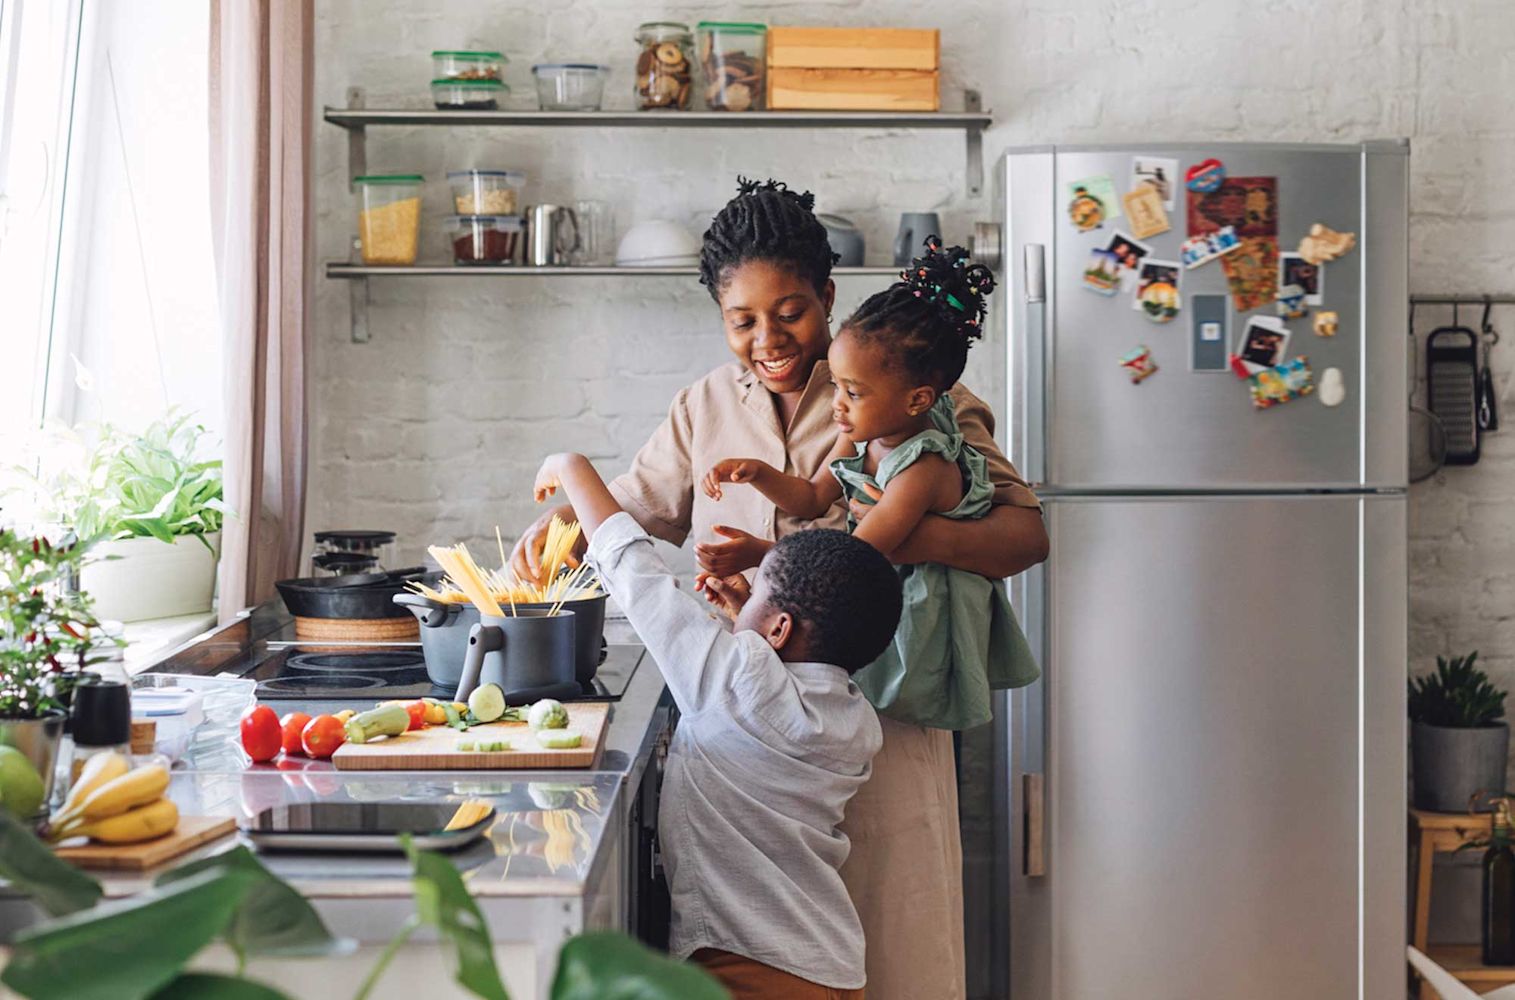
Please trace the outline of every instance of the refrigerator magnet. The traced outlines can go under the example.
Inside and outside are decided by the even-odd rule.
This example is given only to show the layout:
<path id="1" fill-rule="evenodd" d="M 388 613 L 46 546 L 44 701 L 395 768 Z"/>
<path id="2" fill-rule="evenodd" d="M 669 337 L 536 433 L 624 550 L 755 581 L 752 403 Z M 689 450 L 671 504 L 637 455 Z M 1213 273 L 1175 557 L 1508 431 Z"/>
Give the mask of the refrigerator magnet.
<path id="1" fill-rule="evenodd" d="M 1313 328 L 1316 335 L 1322 337 L 1332 337 L 1336 335 L 1339 323 L 1338 314 L 1335 310 L 1322 310 L 1315 313 L 1313 319 Z"/>
<path id="2" fill-rule="evenodd" d="M 1301 285 L 1287 284 L 1280 287 L 1275 302 L 1278 315 L 1286 319 L 1295 319 L 1304 317 L 1308 312 L 1306 301 L 1306 295 Z"/>
<path id="3" fill-rule="evenodd" d="M 1107 296 L 1115 295 L 1120 285 L 1120 265 L 1117 256 L 1108 250 L 1094 248 L 1090 253 L 1090 260 L 1083 273 L 1082 285 L 1085 289 Z"/>
<path id="4" fill-rule="evenodd" d="M 1316 307 L 1323 303 L 1324 270 L 1320 265 L 1307 260 L 1300 253 L 1279 252 L 1279 284 L 1281 289 L 1290 286 L 1298 286 L 1305 298 L 1305 304 Z M 1280 298 L 1284 297 L 1280 291 Z"/>
<path id="5" fill-rule="evenodd" d="M 1219 188 L 1226 175 L 1224 165 L 1219 159 L 1209 158 L 1191 166 L 1186 173 L 1186 187 L 1188 191 L 1200 193 L 1210 193 Z"/>
<path id="6" fill-rule="evenodd" d="M 1339 405 L 1345 400 L 1346 390 L 1343 375 L 1338 367 L 1329 367 L 1322 372 L 1319 384 L 1319 397 L 1322 404 L 1327 407 L 1334 407 Z"/>
<path id="7" fill-rule="evenodd" d="M 1249 376 L 1253 375 L 1282 364 L 1291 332 L 1277 317 L 1253 316 L 1248 319 L 1237 355 Z"/>
<path id="8" fill-rule="evenodd" d="M 1188 196 L 1188 232 L 1191 236 L 1209 233 L 1232 225 L 1239 237 L 1277 237 L 1278 219 L 1277 178 L 1269 176 L 1256 177 L 1226 177 L 1217 189 L 1209 192 L 1189 191 Z"/>
<path id="9" fill-rule="evenodd" d="M 1253 406 L 1258 409 L 1267 409 L 1314 392 L 1313 375 L 1305 357 L 1297 357 L 1289 361 L 1260 371 L 1251 376 L 1249 383 Z"/>
<path id="10" fill-rule="evenodd" d="M 1276 298 L 1278 274 L 1277 257 L 1277 240 L 1272 237 L 1245 237 L 1236 249 L 1220 258 L 1236 312 L 1246 312 L 1263 307 Z"/>
<path id="11" fill-rule="evenodd" d="M 1133 309 L 1138 309 L 1149 320 L 1160 323 L 1170 322 L 1177 316 L 1181 308 L 1180 281 L 1181 270 L 1177 262 L 1147 259 L 1141 263 Z"/>
<path id="12" fill-rule="evenodd" d="M 1142 185 L 1125 194 L 1122 199 L 1126 214 L 1130 221 L 1131 230 L 1138 238 L 1145 239 L 1170 230 L 1171 225 L 1160 194 L 1150 186 Z"/>
<path id="13" fill-rule="evenodd" d="M 1108 175 L 1098 175 L 1073 182 L 1068 185 L 1069 199 L 1069 215 L 1078 231 L 1092 231 L 1107 222 L 1120 217 L 1121 212 L 1113 183 Z"/>
<path id="14" fill-rule="evenodd" d="M 1150 248 L 1133 237 L 1117 229 L 1104 249 L 1116 257 L 1122 289 L 1135 292 L 1140 275 L 1140 267 L 1143 260 L 1150 255 Z"/>
<path id="15" fill-rule="evenodd" d="M 1217 231 L 1192 237 L 1183 242 L 1181 246 L 1180 258 L 1186 269 L 1192 269 L 1240 248 L 1241 244 L 1233 226 L 1226 226 Z"/>
<path id="16" fill-rule="evenodd" d="M 1228 370 L 1227 302 L 1225 296 L 1220 294 L 1196 294 L 1191 297 L 1190 308 L 1191 322 L 1190 367 L 1193 372 L 1224 372 Z"/>
<path id="17" fill-rule="evenodd" d="M 1320 223 L 1315 223 L 1311 227 L 1307 236 L 1300 241 L 1298 248 L 1299 255 L 1308 262 L 1317 265 L 1340 257 L 1355 247 L 1356 243 L 1355 233 L 1345 233 L 1336 231 Z"/>
<path id="18" fill-rule="evenodd" d="M 1160 196 L 1164 209 L 1171 211 L 1175 206 L 1175 190 L 1178 184 L 1179 162 L 1175 159 L 1137 156 L 1133 158 L 1130 182 L 1132 190 L 1145 186 L 1154 189 Z"/>
<path id="19" fill-rule="evenodd" d="M 1149 348 L 1145 345 L 1139 345 L 1121 356 L 1119 363 L 1121 367 L 1129 376 L 1133 384 L 1138 384 L 1158 371 L 1158 367 L 1153 359 Z"/>

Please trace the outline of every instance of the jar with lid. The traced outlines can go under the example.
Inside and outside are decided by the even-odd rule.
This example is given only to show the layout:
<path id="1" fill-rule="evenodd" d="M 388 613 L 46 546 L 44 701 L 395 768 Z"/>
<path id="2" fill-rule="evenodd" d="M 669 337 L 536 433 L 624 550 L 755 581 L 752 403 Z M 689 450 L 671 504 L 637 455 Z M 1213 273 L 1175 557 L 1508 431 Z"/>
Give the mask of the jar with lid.
<path id="1" fill-rule="evenodd" d="M 765 94 L 765 55 L 766 25 L 751 23 L 702 21 L 698 25 L 700 61 L 706 104 L 712 110 L 737 112 L 763 109 Z"/>
<path id="2" fill-rule="evenodd" d="M 99 671 L 86 674 L 73 689 L 70 724 L 73 747 L 69 786 L 75 782 L 87 761 L 96 754 L 114 752 L 131 759 L 131 725 L 130 689 L 123 667 L 105 663 Z"/>
<path id="3" fill-rule="evenodd" d="M 424 178 L 419 174 L 360 175 L 353 182 L 360 192 L 359 232 L 363 262 L 369 265 L 410 265 L 416 261 L 421 211 L 420 186 Z"/>
<path id="4" fill-rule="evenodd" d="M 692 37 L 687 24 L 676 22 L 648 22 L 639 26 L 636 37 L 640 50 L 635 71 L 635 93 L 638 110 L 684 110 L 688 108 L 692 94 Z"/>

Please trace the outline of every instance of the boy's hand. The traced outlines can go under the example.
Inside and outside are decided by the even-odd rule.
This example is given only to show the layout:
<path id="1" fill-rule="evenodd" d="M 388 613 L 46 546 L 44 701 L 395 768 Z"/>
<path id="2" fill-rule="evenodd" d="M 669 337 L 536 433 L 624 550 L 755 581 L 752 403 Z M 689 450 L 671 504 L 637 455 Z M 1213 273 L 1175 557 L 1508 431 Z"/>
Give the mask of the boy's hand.
<path id="1" fill-rule="evenodd" d="M 563 467 L 573 456 L 567 453 L 559 453 L 547 456 L 536 475 L 533 490 L 535 501 L 541 503 L 554 494 L 561 485 L 561 478 Z"/>
<path id="2" fill-rule="evenodd" d="M 723 525 L 715 525 L 713 531 L 729 540 L 722 542 L 702 542 L 695 546 L 697 561 L 705 572 L 724 578 L 758 566 L 773 544 L 739 529 Z"/>
<path id="3" fill-rule="evenodd" d="M 724 578 L 708 573 L 701 573 L 696 576 L 695 590 L 704 593 L 708 602 L 719 609 L 725 616 L 734 621 L 750 597 L 752 591 L 746 577 L 739 573 Z"/>
<path id="4" fill-rule="evenodd" d="M 729 458 L 717 462 L 705 475 L 702 482 L 704 491 L 709 498 L 716 500 L 722 499 L 721 486 L 723 482 L 740 483 L 749 483 L 755 480 L 767 466 L 764 462 L 755 459 Z"/>

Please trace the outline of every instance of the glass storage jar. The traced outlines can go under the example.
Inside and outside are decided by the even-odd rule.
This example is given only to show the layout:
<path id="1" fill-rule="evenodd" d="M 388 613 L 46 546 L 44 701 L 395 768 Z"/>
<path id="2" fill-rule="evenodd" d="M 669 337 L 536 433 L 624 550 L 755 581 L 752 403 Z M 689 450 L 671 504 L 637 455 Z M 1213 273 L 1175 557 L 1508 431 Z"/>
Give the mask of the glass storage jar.
<path id="1" fill-rule="evenodd" d="M 692 94 L 692 38 L 687 24 L 675 22 L 648 22 L 639 26 L 636 37 L 640 50 L 635 70 L 635 96 L 639 110 L 683 110 L 688 108 Z"/>
<path id="2" fill-rule="evenodd" d="M 455 215 L 445 218 L 444 223 L 449 250 L 456 265 L 485 264 L 506 265 L 516 263 L 523 227 L 522 217 L 513 215 Z"/>
<path id="3" fill-rule="evenodd" d="M 763 109 L 765 96 L 765 57 L 766 25 L 752 23 L 707 21 L 698 23 L 700 61 L 706 104 L 712 110 L 737 112 Z"/>
<path id="4" fill-rule="evenodd" d="M 355 178 L 354 183 L 360 194 L 359 233 L 363 263 L 370 265 L 410 265 L 416 261 L 420 220 L 420 186 L 424 178 L 418 174 L 393 174 L 389 175 L 366 175 Z"/>
<path id="5" fill-rule="evenodd" d="M 431 53 L 434 64 L 433 78 L 441 80 L 492 80 L 498 82 L 503 80 L 503 65 L 507 61 L 502 53 L 493 51 L 450 50 L 436 50 Z"/>
<path id="6" fill-rule="evenodd" d="M 515 215 L 521 212 L 520 192 L 527 177 L 523 172 L 508 170 L 486 170 L 473 169 L 448 172 L 447 177 L 452 191 L 454 212 L 459 215 Z"/>
<path id="7" fill-rule="evenodd" d="M 447 110 L 497 110 L 499 100 L 509 96 L 508 85 L 492 80 L 450 80 L 440 79 L 432 81 L 431 90 L 435 108 Z"/>
<path id="8" fill-rule="evenodd" d="M 604 82 L 610 67 L 594 64 L 572 63 L 545 63 L 532 66 L 540 110 L 549 111 L 598 111 L 601 107 Z"/>

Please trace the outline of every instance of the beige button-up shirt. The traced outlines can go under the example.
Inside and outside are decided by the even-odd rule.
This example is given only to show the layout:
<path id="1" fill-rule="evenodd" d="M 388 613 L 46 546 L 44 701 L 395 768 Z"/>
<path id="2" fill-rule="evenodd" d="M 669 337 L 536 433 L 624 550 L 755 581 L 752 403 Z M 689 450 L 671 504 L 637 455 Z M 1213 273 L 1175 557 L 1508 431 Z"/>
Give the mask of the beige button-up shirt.
<path id="1" fill-rule="evenodd" d="M 827 361 L 817 362 L 786 434 L 771 394 L 748 369 L 736 362 L 725 364 L 676 394 L 667 418 L 635 456 L 630 470 L 609 484 L 615 498 L 649 534 L 680 547 L 692 532 L 699 542 L 718 538 L 712 529 L 718 524 L 733 526 L 770 541 L 812 526 L 845 528 L 846 507 L 840 502 L 820 521 L 808 521 L 782 513 L 758 491 L 749 487 L 727 488 L 721 501 L 710 500 L 697 484 L 717 461 L 727 458 L 756 458 L 797 477 L 812 478 L 831 451 L 838 432 L 831 416 L 832 391 Z M 994 503 L 1039 508 L 1039 501 L 993 440 L 993 415 L 987 405 L 959 383 L 948 392 L 956 404 L 957 419 L 966 442 L 985 455 L 996 490 Z"/>

